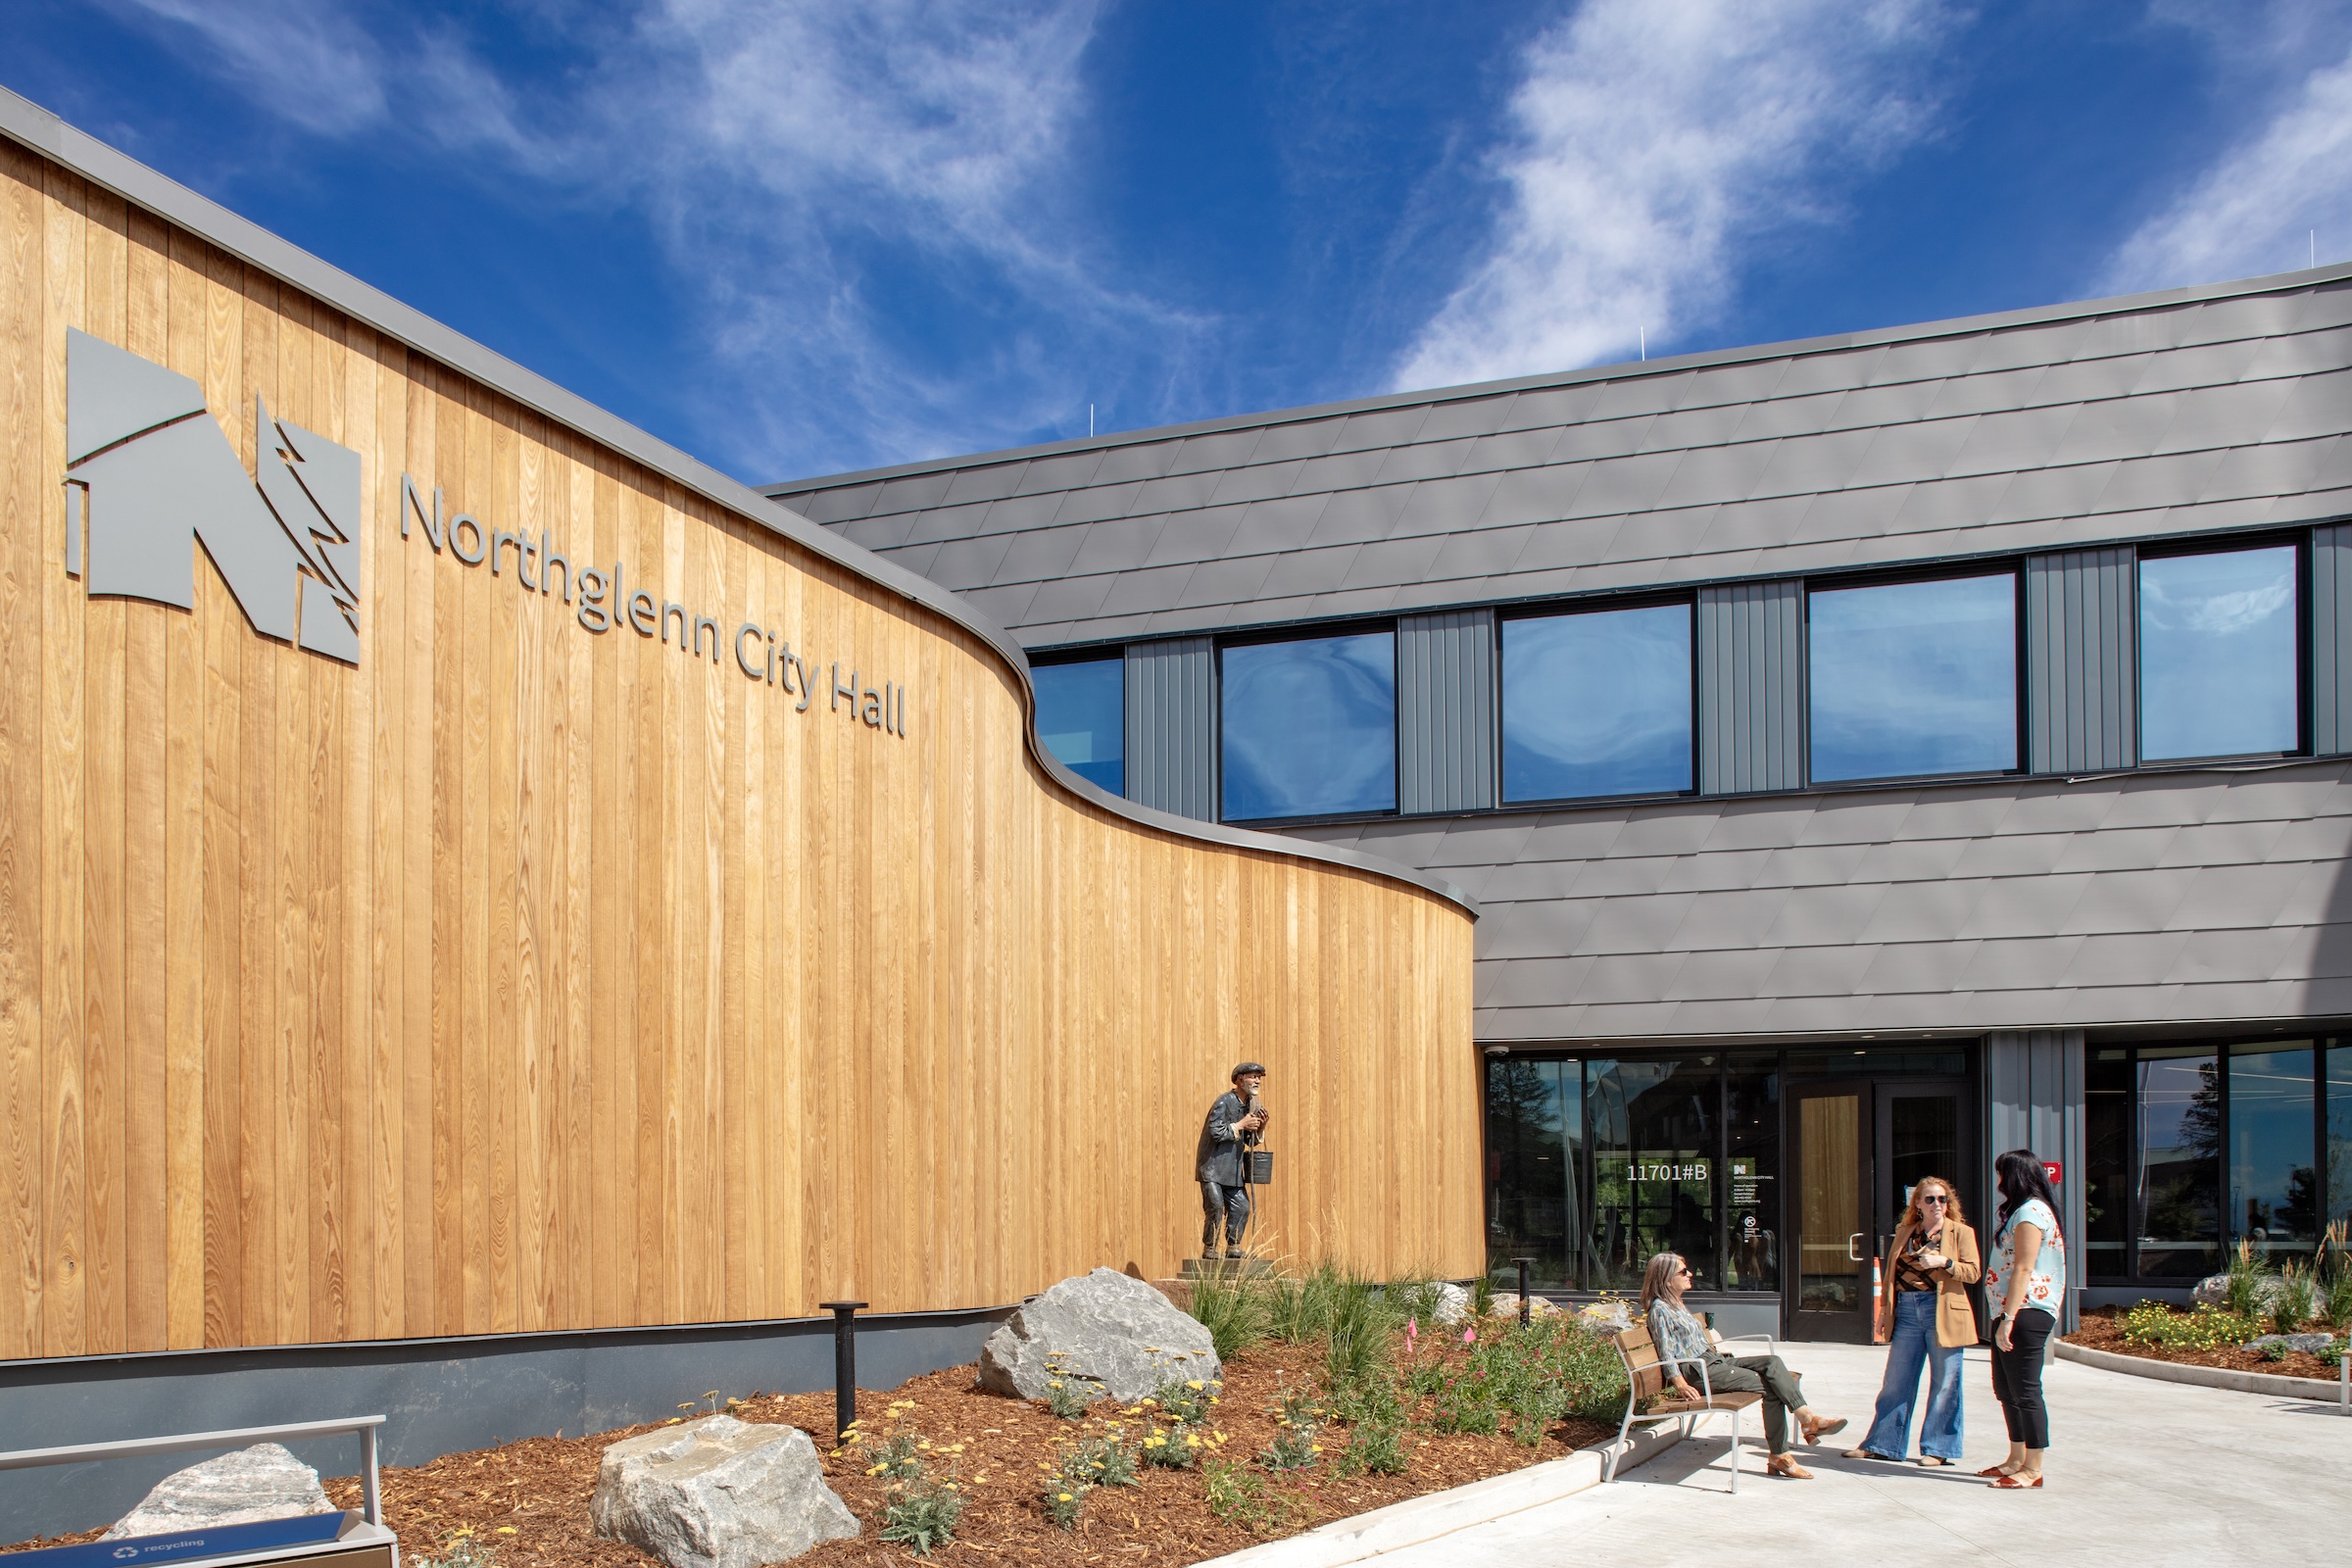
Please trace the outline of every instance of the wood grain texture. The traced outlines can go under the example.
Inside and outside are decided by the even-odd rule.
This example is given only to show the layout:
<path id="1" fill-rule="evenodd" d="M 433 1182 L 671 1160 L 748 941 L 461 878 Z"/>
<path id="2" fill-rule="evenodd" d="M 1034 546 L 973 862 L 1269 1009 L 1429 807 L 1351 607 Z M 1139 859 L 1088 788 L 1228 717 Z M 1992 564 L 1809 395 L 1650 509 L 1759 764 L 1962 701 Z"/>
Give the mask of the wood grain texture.
<path id="1" fill-rule="evenodd" d="M 13 145 L 0 145 L 0 1358 L 788 1317 L 844 1295 L 892 1310 L 1004 1303 L 1098 1263 L 1164 1275 L 1198 1244 L 1198 1120 L 1237 1057 L 1269 1062 L 1282 1182 L 1263 1196 L 1268 1240 L 1385 1270 L 1475 1271 L 1481 1251 L 1468 916 L 1412 885 L 1288 855 L 1211 845 L 1144 827 L 1068 795 L 1028 755 L 1021 685 L 992 647 L 941 617 L 413 352 Z M 194 611 L 90 596 L 62 569 L 66 327 L 83 328 L 199 380 L 215 422 L 249 468 L 267 440 L 254 402 L 363 456 L 362 658 L 356 669 L 257 635 L 200 550 Z M 524 541 L 472 566 L 400 524 L 403 471 L 445 507 Z M 687 642 L 583 623 L 580 573 L 619 571 L 621 592 L 687 607 Z M 867 691 L 903 694 L 906 734 L 861 720 Z"/>

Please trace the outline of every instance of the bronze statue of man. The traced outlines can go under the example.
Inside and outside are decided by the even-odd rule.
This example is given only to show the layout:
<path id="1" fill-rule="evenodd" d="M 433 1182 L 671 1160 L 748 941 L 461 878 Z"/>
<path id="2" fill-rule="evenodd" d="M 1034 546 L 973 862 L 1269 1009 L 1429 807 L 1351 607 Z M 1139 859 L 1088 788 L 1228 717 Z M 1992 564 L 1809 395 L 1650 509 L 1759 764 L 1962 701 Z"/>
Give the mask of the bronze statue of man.
<path id="1" fill-rule="evenodd" d="M 1203 1202 L 1202 1259 L 1217 1259 L 1217 1234 L 1221 1222 L 1225 1233 L 1225 1258 L 1244 1259 L 1243 1239 L 1251 1215 L 1249 1151 L 1259 1143 L 1269 1115 L 1257 1097 L 1266 1072 L 1258 1062 L 1242 1062 L 1233 1069 L 1230 1090 L 1219 1097 L 1207 1113 L 1199 1146 L 1198 1172 Z"/>

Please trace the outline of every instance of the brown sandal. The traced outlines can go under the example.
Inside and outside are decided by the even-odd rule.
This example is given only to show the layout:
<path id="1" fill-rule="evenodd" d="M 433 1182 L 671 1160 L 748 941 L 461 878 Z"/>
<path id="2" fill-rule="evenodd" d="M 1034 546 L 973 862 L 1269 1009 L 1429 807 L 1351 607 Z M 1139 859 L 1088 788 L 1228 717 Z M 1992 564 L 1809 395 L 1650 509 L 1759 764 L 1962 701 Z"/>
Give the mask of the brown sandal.
<path id="1" fill-rule="evenodd" d="M 1802 1467 L 1790 1453 L 1769 1455 L 1765 1468 L 1766 1474 L 1786 1479 L 1809 1480 L 1814 1478 L 1812 1473 Z"/>
<path id="2" fill-rule="evenodd" d="M 2004 1489 L 2035 1489 L 2043 1487 L 2043 1476 L 2037 1472 L 2029 1476 L 2021 1473 L 1999 1475 L 1990 1481 L 1989 1486 Z"/>

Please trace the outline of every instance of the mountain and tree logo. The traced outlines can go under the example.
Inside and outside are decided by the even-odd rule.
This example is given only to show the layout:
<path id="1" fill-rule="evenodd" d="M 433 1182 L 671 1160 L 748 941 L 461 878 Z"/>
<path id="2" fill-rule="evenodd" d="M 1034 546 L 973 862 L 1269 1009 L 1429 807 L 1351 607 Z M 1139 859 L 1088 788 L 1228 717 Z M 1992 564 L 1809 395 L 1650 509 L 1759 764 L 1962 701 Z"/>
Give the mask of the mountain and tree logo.
<path id="1" fill-rule="evenodd" d="M 194 609 L 194 544 L 201 544 L 255 630 L 347 663 L 359 662 L 358 608 L 361 573 L 362 472 L 359 453 L 290 423 L 274 419 L 256 396 L 257 470 L 249 477 L 195 380 L 78 330 L 68 329 L 68 484 L 81 501 L 68 510 L 67 570 L 84 580 L 87 591 Z"/>

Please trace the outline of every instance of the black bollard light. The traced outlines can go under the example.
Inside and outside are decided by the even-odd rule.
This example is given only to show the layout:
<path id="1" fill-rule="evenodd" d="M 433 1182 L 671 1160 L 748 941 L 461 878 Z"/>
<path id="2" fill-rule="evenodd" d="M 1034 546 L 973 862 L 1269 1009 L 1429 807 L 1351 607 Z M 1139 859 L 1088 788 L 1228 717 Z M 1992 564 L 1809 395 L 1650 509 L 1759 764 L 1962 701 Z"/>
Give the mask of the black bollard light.
<path id="1" fill-rule="evenodd" d="M 820 1308 L 834 1312 L 836 1382 L 836 1448 L 846 1442 L 857 1419 L 856 1396 L 857 1390 L 855 1355 L 855 1313 L 869 1304 L 863 1301 L 829 1301 L 820 1303 Z"/>
<path id="2" fill-rule="evenodd" d="M 1519 1321 L 1523 1327 L 1530 1324 L 1532 1316 L 1530 1290 L 1531 1268 L 1536 1259 L 1530 1256 L 1520 1256 L 1512 1258 L 1517 1267 L 1519 1298 Z"/>

